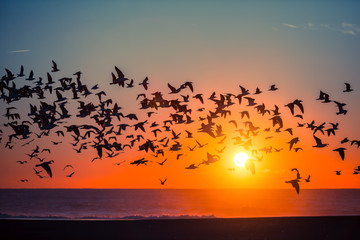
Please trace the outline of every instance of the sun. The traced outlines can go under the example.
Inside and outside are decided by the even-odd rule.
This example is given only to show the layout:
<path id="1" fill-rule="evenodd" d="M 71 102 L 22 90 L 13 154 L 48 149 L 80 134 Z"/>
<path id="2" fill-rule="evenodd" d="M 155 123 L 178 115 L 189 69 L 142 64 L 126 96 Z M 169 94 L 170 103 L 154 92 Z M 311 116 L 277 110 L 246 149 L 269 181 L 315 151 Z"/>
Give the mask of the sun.
<path id="1" fill-rule="evenodd" d="M 246 161 L 250 158 L 249 157 L 246 153 L 242 152 L 237 153 L 234 157 L 234 162 L 237 166 L 241 167 L 245 167 L 245 165 Z"/>

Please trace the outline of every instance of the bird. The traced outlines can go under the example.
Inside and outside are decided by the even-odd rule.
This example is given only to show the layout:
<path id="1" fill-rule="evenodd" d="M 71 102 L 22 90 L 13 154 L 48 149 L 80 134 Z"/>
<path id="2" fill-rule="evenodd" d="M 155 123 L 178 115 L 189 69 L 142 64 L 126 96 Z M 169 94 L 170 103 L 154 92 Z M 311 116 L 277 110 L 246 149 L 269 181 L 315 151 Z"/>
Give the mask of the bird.
<path id="1" fill-rule="evenodd" d="M 305 179 L 304 178 L 305 182 L 310 182 L 310 176 L 309 174 L 307 179 Z"/>
<path id="2" fill-rule="evenodd" d="M 167 160 L 167 158 L 165 159 L 161 162 L 155 162 L 158 163 L 160 165 L 164 165 L 164 164 Z"/>
<path id="3" fill-rule="evenodd" d="M 296 171 L 297 173 L 297 178 L 295 179 L 299 179 L 303 178 L 301 177 L 298 169 L 296 168 L 292 168 L 291 171 Z"/>
<path id="4" fill-rule="evenodd" d="M 327 146 L 330 144 L 322 143 L 322 140 L 314 135 L 313 136 L 316 142 L 316 145 L 312 146 L 318 148 L 322 148 Z"/>
<path id="5" fill-rule="evenodd" d="M 141 83 L 138 84 L 143 86 L 145 90 L 148 90 L 149 81 L 148 83 L 149 80 L 147 76 Z"/>
<path id="6" fill-rule="evenodd" d="M 339 171 L 333 171 L 336 172 L 336 175 L 341 175 L 341 170 L 337 170 Z"/>
<path id="7" fill-rule="evenodd" d="M 346 88 L 344 88 L 346 89 L 342 91 L 344 92 L 350 92 L 354 90 L 352 89 L 351 88 L 350 84 L 345 82 L 346 83 L 344 83 Z"/>
<path id="8" fill-rule="evenodd" d="M 333 102 L 337 105 L 338 109 L 338 112 L 335 114 L 339 115 L 341 114 L 346 115 L 347 113 L 347 109 L 346 111 L 343 107 L 347 105 L 348 104 L 338 102 L 336 101 Z"/>
<path id="9" fill-rule="evenodd" d="M 294 180 L 286 181 L 284 182 L 286 183 L 290 183 L 294 189 L 295 189 L 297 194 L 299 195 L 300 191 L 299 180 L 297 179 L 292 179 Z"/>
<path id="10" fill-rule="evenodd" d="M 53 59 L 52 62 L 52 68 L 51 72 L 58 72 L 59 70 L 55 61 Z"/>
<path id="11" fill-rule="evenodd" d="M 290 152 L 294 144 L 296 144 L 300 141 L 298 137 L 293 138 L 290 142 L 289 140 L 288 144 L 290 144 L 290 150 L 289 148 Z"/>
<path id="12" fill-rule="evenodd" d="M 18 162 L 16 163 L 23 164 L 27 163 L 27 161 L 19 161 L 21 160 L 17 161 Z"/>
<path id="13" fill-rule="evenodd" d="M 195 169 L 199 167 L 195 166 L 195 164 L 191 164 L 187 167 L 184 168 L 187 169 Z"/>
<path id="14" fill-rule="evenodd" d="M 17 77 L 21 77 L 25 76 L 24 73 L 24 69 L 23 65 L 21 65 L 20 72 L 21 73 L 17 74 Z"/>
<path id="15" fill-rule="evenodd" d="M 167 180 L 167 178 L 166 178 L 163 180 L 159 179 L 160 182 L 162 186 L 163 185 L 164 185 Z"/>
<path id="16" fill-rule="evenodd" d="M 340 147 L 341 148 L 337 148 L 332 151 L 337 151 L 340 155 L 341 159 L 344 160 L 345 156 L 345 152 L 346 148 Z"/>
<path id="17" fill-rule="evenodd" d="M 40 163 L 42 164 L 37 164 L 36 167 L 41 167 L 47 172 L 51 179 L 52 177 L 52 171 L 50 165 L 50 164 L 54 163 L 54 160 L 50 160 L 50 161 Z"/>
<path id="18" fill-rule="evenodd" d="M 274 91 L 278 90 L 278 89 L 274 83 L 272 86 L 271 84 L 269 91 Z"/>

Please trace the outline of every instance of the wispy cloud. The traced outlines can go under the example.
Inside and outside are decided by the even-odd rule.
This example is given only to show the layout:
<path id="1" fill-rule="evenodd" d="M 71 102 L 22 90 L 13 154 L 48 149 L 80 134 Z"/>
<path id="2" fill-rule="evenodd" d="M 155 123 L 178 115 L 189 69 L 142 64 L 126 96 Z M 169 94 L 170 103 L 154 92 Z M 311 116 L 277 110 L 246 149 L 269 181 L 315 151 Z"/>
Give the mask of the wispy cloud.
<path id="1" fill-rule="evenodd" d="M 296 28 L 298 27 L 292 24 L 284 23 L 282 25 L 286 27 L 292 28 Z"/>
<path id="2" fill-rule="evenodd" d="M 20 50 L 15 50 L 8 52 L 11 53 L 22 53 L 31 51 L 27 49 L 24 49 Z"/>
<path id="3" fill-rule="evenodd" d="M 316 24 L 311 22 L 307 22 L 309 23 L 295 25 L 286 23 L 282 23 L 282 26 L 289 28 L 301 30 L 318 30 L 325 29 L 341 33 L 355 36 L 356 35 L 360 35 L 360 27 L 355 24 L 350 23 L 346 22 L 343 22 L 339 24 Z"/>

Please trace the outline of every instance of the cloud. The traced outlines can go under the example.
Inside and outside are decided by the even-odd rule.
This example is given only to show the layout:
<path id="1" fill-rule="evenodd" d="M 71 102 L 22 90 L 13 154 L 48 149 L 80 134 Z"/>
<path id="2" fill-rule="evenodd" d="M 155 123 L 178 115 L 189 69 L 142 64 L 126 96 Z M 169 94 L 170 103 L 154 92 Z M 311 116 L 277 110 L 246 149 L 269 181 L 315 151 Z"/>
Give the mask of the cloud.
<path id="1" fill-rule="evenodd" d="M 297 28 L 297 26 L 290 24 L 284 23 L 281 25 L 291 28 Z"/>
<path id="2" fill-rule="evenodd" d="M 282 26 L 295 29 L 294 28 L 302 30 L 317 30 L 326 29 L 332 31 L 355 36 L 360 34 L 360 27 L 355 24 L 350 23 L 346 22 L 343 22 L 339 24 L 316 24 L 311 22 L 307 22 L 309 23 L 294 25 L 292 24 L 282 23 Z"/>
<path id="3" fill-rule="evenodd" d="M 11 51 L 8 53 L 21 53 L 28 52 L 31 50 L 25 49 L 21 49 L 23 50 L 17 50 Z"/>

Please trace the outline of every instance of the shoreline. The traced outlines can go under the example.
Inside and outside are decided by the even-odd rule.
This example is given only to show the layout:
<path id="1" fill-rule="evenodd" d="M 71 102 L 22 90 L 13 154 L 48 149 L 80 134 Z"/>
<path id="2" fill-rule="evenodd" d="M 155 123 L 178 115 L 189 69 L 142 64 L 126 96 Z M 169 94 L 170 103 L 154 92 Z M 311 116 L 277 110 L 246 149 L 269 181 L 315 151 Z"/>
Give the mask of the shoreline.
<path id="1" fill-rule="evenodd" d="M 0 219 L 0 239 L 111 239 L 219 239 L 331 239 L 349 239 L 358 236 L 358 227 L 360 223 L 360 215 L 357 216 L 330 216 L 308 217 L 272 217 L 250 218 L 205 218 L 173 219 L 111 220 L 77 220 L 61 219 L 47 220 L 39 219 L 35 220 L 31 219 Z"/>

